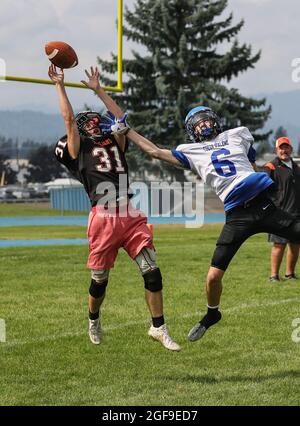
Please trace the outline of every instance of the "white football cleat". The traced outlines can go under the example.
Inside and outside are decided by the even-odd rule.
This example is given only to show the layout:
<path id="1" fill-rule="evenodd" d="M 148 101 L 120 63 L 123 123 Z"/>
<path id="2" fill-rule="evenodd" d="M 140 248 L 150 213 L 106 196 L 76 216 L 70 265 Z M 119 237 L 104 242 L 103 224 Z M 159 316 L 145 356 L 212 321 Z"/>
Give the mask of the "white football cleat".
<path id="1" fill-rule="evenodd" d="M 153 338 L 153 339 L 161 342 L 164 347 L 172 351 L 180 351 L 181 347 L 175 342 L 172 339 L 169 335 L 167 328 L 165 324 L 163 324 L 163 325 L 157 328 L 152 325 L 148 331 L 148 335 Z"/>
<path id="2" fill-rule="evenodd" d="M 100 318 L 93 320 L 89 319 L 89 336 L 92 343 L 97 345 L 101 343 L 102 331 L 101 327 Z"/>

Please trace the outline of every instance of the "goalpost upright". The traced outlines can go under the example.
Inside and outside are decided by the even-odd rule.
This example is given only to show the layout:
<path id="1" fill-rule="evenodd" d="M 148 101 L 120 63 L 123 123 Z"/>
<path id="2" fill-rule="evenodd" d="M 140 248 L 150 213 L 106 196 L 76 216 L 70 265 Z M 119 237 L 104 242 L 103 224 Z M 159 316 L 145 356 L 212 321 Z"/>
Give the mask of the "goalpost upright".
<path id="1" fill-rule="evenodd" d="M 117 26 L 118 30 L 118 39 L 117 37 L 118 43 L 117 50 L 118 54 L 117 67 L 117 86 L 113 87 L 109 86 L 103 87 L 104 90 L 114 92 L 123 92 L 122 75 L 122 61 L 123 41 L 122 43 L 123 35 L 123 0 L 117 0 L 118 4 L 118 13 L 117 11 L 118 18 L 118 22 Z M 8 76 L 6 75 L 2 78 L 7 81 L 26 82 L 30 83 L 45 84 L 53 85 L 54 84 L 51 80 L 41 79 L 28 77 L 12 76 Z M 87 89 L 87 87 L 80 83 L 69 82 L 65 82 L 65 86 L 73 87 L 76 88 Z"/>

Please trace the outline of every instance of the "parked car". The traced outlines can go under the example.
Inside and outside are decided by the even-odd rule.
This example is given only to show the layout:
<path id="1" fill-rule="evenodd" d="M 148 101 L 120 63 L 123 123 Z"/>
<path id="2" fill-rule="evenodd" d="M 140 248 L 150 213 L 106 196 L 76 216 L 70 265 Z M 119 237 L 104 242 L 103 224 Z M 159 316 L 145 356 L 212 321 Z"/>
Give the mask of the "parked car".
<path id="1" fill-rule="evenodd" d="M 18 198 L 12 193 L 14 192 L 10 189 L 4 188 L 0 188 L 0 200 L 12 200 Z"/>

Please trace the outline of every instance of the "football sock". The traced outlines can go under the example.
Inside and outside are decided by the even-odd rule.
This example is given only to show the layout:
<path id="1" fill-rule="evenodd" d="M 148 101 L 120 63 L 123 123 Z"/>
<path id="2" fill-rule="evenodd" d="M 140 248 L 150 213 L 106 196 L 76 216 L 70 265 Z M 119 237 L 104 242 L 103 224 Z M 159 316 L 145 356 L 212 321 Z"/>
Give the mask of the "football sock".
<path id="1" fill-rule="evenodd" d="M 152 316 L 152 322 L 154 327 L 157 328 L 164 324 L 164 317 L 162 314 L 162 316 L 154 318 Z"/>
<path id="2" fill-rule="evenodd" d="M 95 320 L 99 318 L 99 310 L 95 313 L 91 313 L 89 310 L 89 319 L 91 320 Z"/>
<path id="3" fill-rule="evenodd" d="M 215 324 L 220 320 L 222 316 L 220 311 L 218 310 L 218 306 L 216 307 L 210 307 L 208 306 L 207 314 L 200 320 L 201 325 L 202 325 L 207 329 L 211 326 Z"/>

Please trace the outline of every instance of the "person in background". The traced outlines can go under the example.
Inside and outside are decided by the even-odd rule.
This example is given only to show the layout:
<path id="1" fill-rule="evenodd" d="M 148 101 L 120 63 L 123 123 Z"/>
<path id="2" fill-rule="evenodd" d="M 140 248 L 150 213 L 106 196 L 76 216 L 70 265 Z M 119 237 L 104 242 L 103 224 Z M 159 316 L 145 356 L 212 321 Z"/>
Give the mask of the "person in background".
<path id="1" fill-rule="evenodd" d="M 292 157 L 293 149 L 291 141 L 288 137 L 281 137 L 276 140 L 276 157 L 272 161 L 265 164 L 264 166 L 268 171 L 269 175 L 276 184 L 277 192 L 277 207 L 298 218 L 300 217 L 300 167 L 293 161 Z M 273 243 L 271 254 L 271 274 L 269 280 L 271 282 L 280 282 L 279 273 L 286 246 L 288 246 L 286 262 L 285 280 L 297 280 L 295 269 L 299 255 L 300 243 L 296 243 L 274 234 L 268 234 L 268 241 Z"/>

